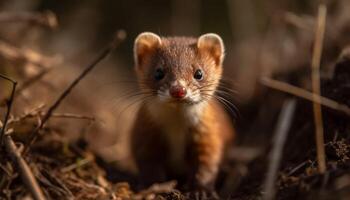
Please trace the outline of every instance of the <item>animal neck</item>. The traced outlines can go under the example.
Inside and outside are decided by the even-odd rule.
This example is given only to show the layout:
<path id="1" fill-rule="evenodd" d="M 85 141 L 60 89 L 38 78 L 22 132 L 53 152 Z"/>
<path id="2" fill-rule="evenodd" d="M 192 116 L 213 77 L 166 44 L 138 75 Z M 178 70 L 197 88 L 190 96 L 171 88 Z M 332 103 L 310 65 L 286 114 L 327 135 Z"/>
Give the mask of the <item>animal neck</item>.
<path id="1" fill-rule="evenodd" d="M 195 126 L 199 123 L 202 116 L 205 111 L 206 107 L 208 106 L 208 102 L 203 102 L 196 104 L 191 105 L 185 104 L 170 104 L 158 103 L 152 102 L 145 105 L 147 110 L 149 111 L 150 115 L 154 122 L 160 124 L 158 125 L 163 125 L 168 126 L 169 124 L 173 124 L 185 126 L 190 127 Z"/>

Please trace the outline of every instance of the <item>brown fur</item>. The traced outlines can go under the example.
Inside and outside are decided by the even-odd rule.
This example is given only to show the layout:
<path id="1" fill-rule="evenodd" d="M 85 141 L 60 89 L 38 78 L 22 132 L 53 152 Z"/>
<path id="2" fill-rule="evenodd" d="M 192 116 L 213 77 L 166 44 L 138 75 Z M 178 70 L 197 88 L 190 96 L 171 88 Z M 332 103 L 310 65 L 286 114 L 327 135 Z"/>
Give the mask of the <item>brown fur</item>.
<path id="1" fill-rule="evenodd" d="M 213 38 L 205 39 L 200 46 L 197 38 L 164 38 L 160 39 L 151 35 L 136 41 L 135 48 L 136 70 L 142 91 L 146 91 L 151 97 L 144 101 L 137 115 L 132 135 L 132 150 L 142 180 L 148 185 L 156 181 L 164 181 L 173 175 L 177 178 L 179 174 L 186 174 L 190 184 L 197 188 L 213 188 L 226 145 L 231 142 L 234 130 L 227 114 L 213 96 L 221 77 L 222 72 L 223 46 L 211 43 Z M 165 93 L 172 84 L 180 82 L 190 91 L 200 93 L 200 98 L 191 97 L 189 101 L 179 102 L 167 97 L 161 101 L 157 95 Z M 166 73 L 164 79 L 156 82 L 153 78 L 154 70 L 161 67 Z M 201 69 L 204 75 L 203 80 L 193 80 L 193 74 L 197 69 Z M 215 37 L 213 42 L 220 42 Z"/>

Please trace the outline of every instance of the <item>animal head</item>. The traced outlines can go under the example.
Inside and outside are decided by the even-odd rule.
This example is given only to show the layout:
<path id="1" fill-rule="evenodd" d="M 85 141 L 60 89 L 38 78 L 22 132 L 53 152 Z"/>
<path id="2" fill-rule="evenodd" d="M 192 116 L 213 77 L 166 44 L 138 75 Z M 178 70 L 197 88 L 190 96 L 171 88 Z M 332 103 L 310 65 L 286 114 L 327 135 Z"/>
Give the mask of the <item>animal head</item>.
<path id="1" fill-rule="evenodd" d="M 161 37 L 153 33 L 145 32 L 137 36 L 134 45 L 134 49 L 135 69 L 141 89 L 144 93 L 156 98 L 162 102 L 167 103 L 175 103 L 196 104 L 212 98 L 220 81 L 222 74 L 222 64 L 224 57 L 224 45 L 222 39 L 216 34 L 210 33 L 202 35 L 198 38 L 178 37 Z"/>

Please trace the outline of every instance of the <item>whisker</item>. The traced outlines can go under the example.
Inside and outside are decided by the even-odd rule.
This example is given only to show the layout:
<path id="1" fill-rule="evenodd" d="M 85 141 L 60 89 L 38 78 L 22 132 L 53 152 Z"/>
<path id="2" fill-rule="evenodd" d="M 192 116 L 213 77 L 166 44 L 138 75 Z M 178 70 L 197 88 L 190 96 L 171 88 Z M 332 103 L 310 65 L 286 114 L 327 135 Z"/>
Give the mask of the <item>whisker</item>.
<path id="1" fill-rule="evenodd" d="M 233 108 L 235 115 L 238 115 L 236 116 L 237 118 L 240 114 L 238 109 L 236 105 L 235 105 L 230 101 L 226 99 L 223 97 L 217 96 L 216 94 L 216 96 L 224 101 Z"/>
<path id="2" fill-rule="evenodd" d="M 234 95 L 230 92 L 229 92 L 221 90 L 216 90 L 216 92 L 223 95 L 228 95 L 226 96 L 231 97 Z"/>
<path id="3" fill-rule="evenodd" d="M 210 81 L 206 84 L 202 86 L 197 87 L 197 89 L 203 89 L 208 88 L 214 86 L 222 90 L 226 90 L 233 93 L 233 94 L 237 94 L 237 91 L 233 90 L 230 86 L 224 85 L 226 84 L 222 82 L 217 80 L 213 80 L 211 81 Z"/>
<path id="4" fill-rule="evenodd" d="M 237 91 L 229 87 L 221 85 L 218 85 L 218 88 L 221 89 L 226 90 L 234 94 L 237 94 Z"/>
<path id="5" fill-rule="evenodd" d="M 208 84 L 195 88 L 200 90 L 201 89 L 203 89 L 208 88 L 213 86 L 217 86 L 217 83 L 213 83 L 212 84 Z"/>
<path id="6" fill-rule="evenodd" d="M 154 97 L 154 95 L 147 95 L 149 96 L 144 96 L 140 98 L 135 100 L 136 101 L 133 101 L 127 105 L 119 112 L 118 117 L 118 121 L 122 115 L 123 115 L 125 111 L 133 106 L 133 105 L 143 102 L 151 97 Z"/>
<path id="7" fill-rule="evenodd" d="M 135 91 L 129 92 L 117 97 L 116 99 L 112 99 L 116 102 L 113 103 L 113 107 L 117 105 L 123 101 L 124 100 L 128 100 L 132 98 L 137 97 L 144 95 L 155 95 L 154 91 L 150 90 L 151 91 Z"/>
<path id="8" fill-rule="evenodd" d="M 235 83 L 231 80 L 233 79 L 229 79 L 227 78 L 223 77 L 220 79 L 220 83 L 223 84 L 231 86 L 235 86 Z"/>
<path id="9" fill-rule="evenodd" d="M 239 117 L 240 115 L 238 108 L 231 102 L 228 100 L 222 97 L 218 96 L 214 94 L 212 94 L 202 93 L 202 96 L 210 97 L 214 98 L 220 102 L 220 103 L 224 105 L 233 116 L 235 118 Z"/>
<path id="10" fill-rule="evenodd" d="M 234 96 L 235 98 L 235 94 L 230 93 L 232 92 L 225 91 L 218 89 L 214 90 L 201 90 L 201 92 L 213 92 L 215 95 L 215 93 L 219 95 L 219 96 L 226 97 L 230 98 L 235 99 Z"/>

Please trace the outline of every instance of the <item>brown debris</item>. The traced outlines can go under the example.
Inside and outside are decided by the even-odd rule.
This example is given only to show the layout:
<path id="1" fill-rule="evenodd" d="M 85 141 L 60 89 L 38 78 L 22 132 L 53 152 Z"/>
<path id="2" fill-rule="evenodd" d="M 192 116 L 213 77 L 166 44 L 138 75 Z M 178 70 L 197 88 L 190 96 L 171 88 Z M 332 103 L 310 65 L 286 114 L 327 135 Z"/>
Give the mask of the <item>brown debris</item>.
<path id="1" fill-rule="evenodd" d="M 266 22 L 256 20 L 258 13 L 245 11 L 255 7 L 247 3 L 242 8 L 233 6 L 243 6 L 237 1 L 228 8 L 232 32 L 240 31 L 239 35 L 249 35 L 249 39 L 240 41 L 239 45 L 228 46 L 227 59 L 228 72 L 238 76 L 239 92 L 246 100 L 239 106 L 247 122 L 243 128 L 238 128 L 237 146 L 229 150 L 227 161 L 223 164 L 216 189 L 222 199 L 259 199 L 266 195 L 280 199 L 346 199 L 350 197 L 350 146 L 349 133 L 350 95 L 349 91 L 350 79 L 350 63 L 348 14 L 349 2 L 327 3 L 329 13 L 325 30 L 324 45 L 322 49 L 314 38 L 313 29 L 317 22 L 316 14 L 304 14 L 282 10 L 273 13 L 265 35 L 249 27 L 244 18 L 236 19 L 231 11 L 236 10 L 248 17 L 251 24 L 262 24 Z M 107 137 L 105 133 L 95 127 L 107 125 L 96 113 L 97 109 L 90 108 L 97 104 L 109 114 L 114 112 L 100 101 L 95 101 L 97 94 L 95 87 L 94 76 L 78 90 L 72 90 L 99 61 L 111 51 L 111 47 L 85 69 L 83 74 L 79 76 L 80 69 L 61 70 L 65 65 L 70 66 L 67 60 L 33 45 L 37 42 L 47 42 L 36 30 L 46 27 L 52 29 L 57 27 L 57 18 L 53 13 L 23 12 L 0 12 L 0 24 L 7 25 L 17 24 L 24 25 L 25 33 L 41 36 L 36 42 L 18 38 L 19 34 L 8 37 L 10 30 L 5 37 L 0 36 L 0 74 L 12 75 L 19 82 L 12 111 L 1 115 L 0 125 L 4 139 L 0 154 L 0 199 L 121 199 L 219 199 L 218 193 L 203 191 L 185 191 L 177 181 L 158 183 L 142 191 L 135 191 L 137 181 L 133 174 L 123 171 L 129 157 L 118 154 L 126 150 L 118 146 L 118 151 L 108 150 L 110 155 L 119 155 L 116 166 L 100 157 L 92 147 L 95 143 L 86 140 L 91 131 L 90 139 L 121 140 L 112 134 Z M 295 114 L 287 119 L 291 125 L 285 142 L 279 142 L 277 162 L 273 162 L 268 159 L 269 152 L 273 152 L 272 134 L 278 124 L 276 120 L 280 113 L 283 104 L 291 96 L 297 96 Z M 325 164 L 323 173 L 319 173 L 315 140 L 312 104 L 319 104 L 323 116 L 316 122 L 324 127 L 324 148 Z M 58 42 L 67 47 L 63 51 L 86 54 L 72 57 L 77 63 L 90 57 L 96 53 L 95 47 L 88 50 L 76 40 L 63 40 L 59 37 Z M 319 68 L 320 83 L 315 84 L 320 89 L 319 93 L 311 90 L 310 71 L 313 44 L 318 53 L 312 66 Z M 11 88 L 1 82 L 0 109 L 6 111 L 9 106 L 7 98 L 11 96 Z M 270 182 L 273 192 L 267 195 L 264 186 L 264 181 L 267 175 L 268 167 L 273 165 Z M 79 36 L 94 30 L 90 27 L 78 32 L 80 20 L 72 25 Z M 118 130 L 124 128 L 124 123 L 113 117 L 112 123 Z M 266 12 L 277 8 L 267 3 L 260 3 L 265 6 Z M 102 147 L 107 149 L 115 141 L 107 141 L 108 145 L 102 143 Z M 30 140 L 29 133 L 35 133 L 36 140 Z M 244 24 L 244 29 L 235 28 L 236 24 Z M 63 91 L 57 99 L 54 94 L 59 90 Z M 118 84 L 135 83 L 133 79 Z M 23 150 L 30 147 L 28 154 L 22 154 Z M 124 37 L 126 32 L 120 32 L 118 37 Z M 232 71 L 231 66 L 243 66 Z M 122 171 L 118 167 L 120 163 L 125 166 Z M 113 68 L 119 62 L 113 61 Z M 316 10 L 317 5 L 313 4 L 312 8 Z M 30 146 L 26 145 L 29 141 L 33 141 Z M 110 93 L 118 93 L 112 89 Z"/>

